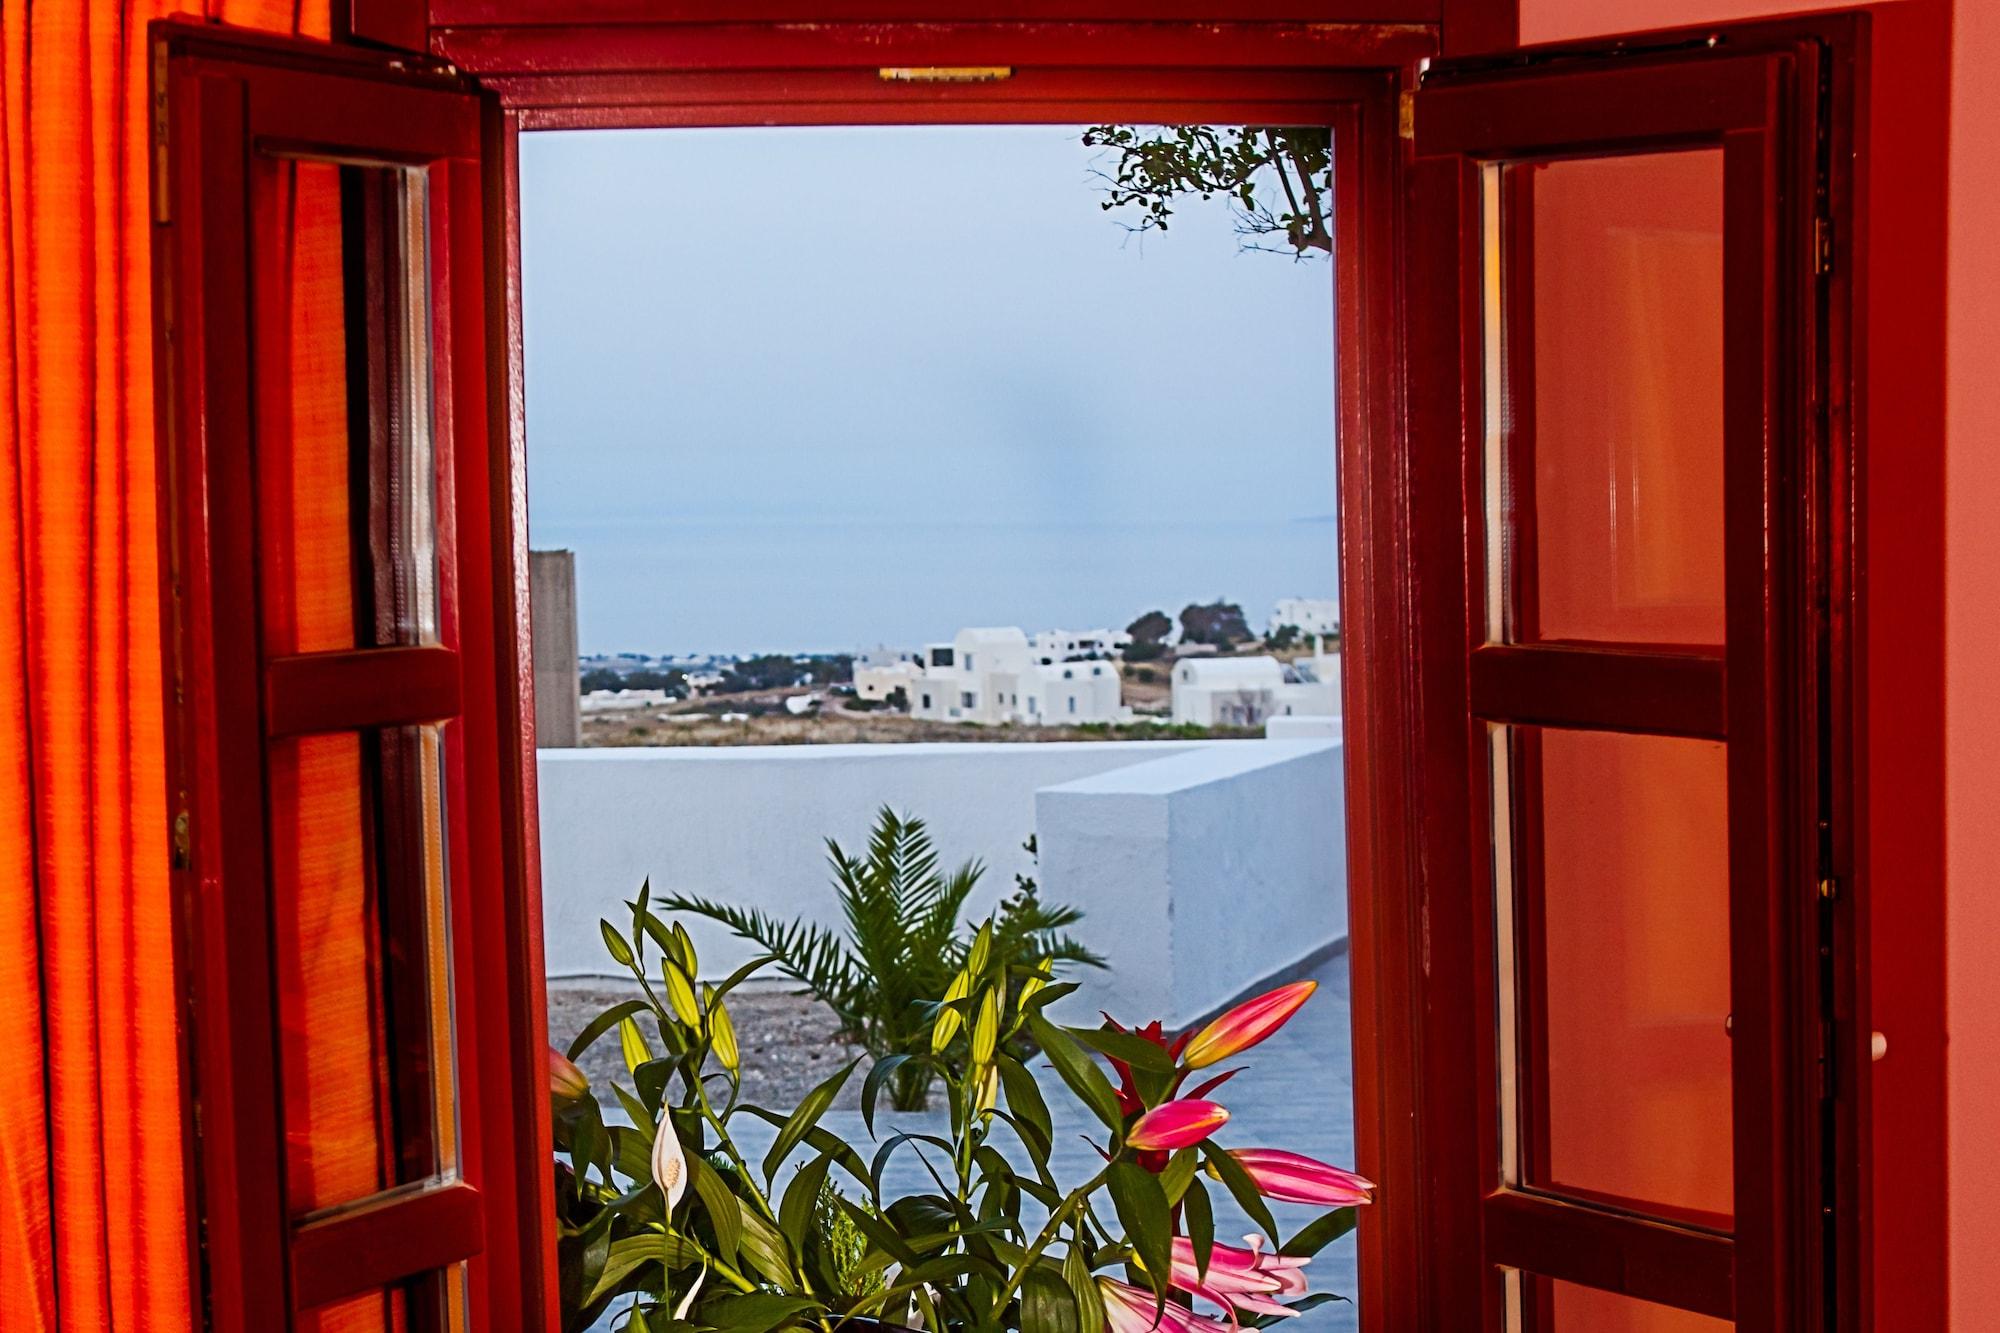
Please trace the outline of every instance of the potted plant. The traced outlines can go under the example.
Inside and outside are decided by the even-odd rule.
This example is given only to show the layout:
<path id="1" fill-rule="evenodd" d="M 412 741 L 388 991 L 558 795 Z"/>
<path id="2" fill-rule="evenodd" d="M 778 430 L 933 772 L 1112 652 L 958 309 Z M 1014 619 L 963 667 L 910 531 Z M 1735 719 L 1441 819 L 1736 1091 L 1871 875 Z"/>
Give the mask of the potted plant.
<path id="1" fill-rule="evenodd" d="M 1063 1027 L 1044 1011 L 1074 985 L 1050 982 L 1047 960 L 1024 970 L 995 951 L 993 923 L 981 927 L 940 998 L 926 1005 L 928 1049 L 878 1058 L 862 1077 L 861 1110 L 871 1138 L 878 1095 L 913 1061 L 937 1076 L 948 1098 L 949 1133 L 898 1132 L 864 1151 L 821 1123 L 860 1061 L 844 1067 L 784 1114 L 742 1103 L 728 993 L 768 960 L 757 959 L 716 985 L 700 985 L 692 940 L 651 913 L 642 891 L 629 937 L 605 922 L 606 947 L 641 980 L 643 995 L 604 1011 L 552 1063 L 565 1329 L 584 1330 L 606 1314 L 631 1333 L 892 1327 L 1037 1333 L 1205 1333 L 1274 1321 L 1336 1297 L 1310 1292 L 1308 1260 L 1348 1230 L 1374 1187 L 1351 1172 L 1277 1149 L 1222 1147 L 1215 1139 L 1230 1113 L 1211 1097 L 1231 1075 L 1212 1068 L 1267 1038 L 1311 997 L 1312 982 L 1293 983 L 1238 1006 L 1198 1031 L 1169 1042 L 1157 1023 L 1140 1029 Z M 1013 1043 L 1023 1036 L 1101 1127 L 1100 1166 L 1083 1182 L 1065 1183 L 1051 1169 L 1052 1122 L 1040 1080 Z M 613 1091 L 631 1124 L 609 1124 L 572 1057 L 615 1030 L 635 1087 Z M 1212 1191 L 1220 1187 L 1263 1230 L 1240 1247 L 1216 1241 Z M 901 1151 L 922 1155 L 933 1189 L 885 1198 L 883 1168 Z M 1317 1205 L 1323 1212 L 1282 1244 L 1267 1199 Z M 747 1115 L 775 1130 L 769 1149 L 753 1165 L 734 1132 Z M 942 1059 L 960 1041 L 964 1060 Z"/>

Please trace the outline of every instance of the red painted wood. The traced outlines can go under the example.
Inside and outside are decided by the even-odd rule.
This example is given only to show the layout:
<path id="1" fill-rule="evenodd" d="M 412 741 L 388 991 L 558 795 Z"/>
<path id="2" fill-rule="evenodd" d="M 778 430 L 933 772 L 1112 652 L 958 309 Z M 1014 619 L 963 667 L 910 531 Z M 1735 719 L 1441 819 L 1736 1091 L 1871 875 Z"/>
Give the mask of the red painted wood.
<path id="1" fill-rule="evenodd" d="M 216 28 L 162 23 L 154 31 L 174 46 L 174 227 L 162 231 L 162 356 L 176 369 L 166 396 L 162 473 L 175 523 L 169 537 L 168 604 L 187 608 L 172 627 L 170 705 L 193 838 L 182 949 L 193 960 L 188 1022 L 201 1106 L 198 1162 L 207 1326 L 225 1332 L 287 1328 L 291 1309 L 356 1288 L 373 1270 L 404 1272 L 468 1255 L 472 1319 L 479 1329 L 551 1328 L 554 1315 L 538 902 L 514 889 L 522 875 L 502 811 L 516 802 L 519 720 L 512 642 L 526 630 L 493 618 L 489 371 L 485 110 L 476 96 L 449 89 L 429 62 L 362 56 L 311 42 L 235 41 Z M 269 405 L 250 401 L 257 385 L 278 393 L 277 339 L 253 346 L 243 315 L 260 311 L 246 278 L 247 163 L 251 145 L 426 167 L 429 176 L 433 421 L 439 488 L 439 647 L 374 649 L 259 661 L 253 457 L 289 438 Z M 292 1236 L 284 1180 L 262 810 L 264 704 L 277 730 L 443 719 L 458 1082 L 459 1184 L 403 1203 L 396 1194 Z"/>
<path id="2" fill-rule="evenodd" d="M 334 0 L 336 32 L 344 39 L 418 52 L 425 50 L 428 37 L 429 17 L 425 0 Z"/>
<path id="3" fill-rule="evenodd" d="M 1265 24 L 1227 22 L 1198 24 L 1146 23 L 1041 23 L 858 25 L 770 25 L 719 23 L 649 27 L 595 26 L 436 29 L 432 49 L 478 76 L 745 70 L 784 71 L 839 69 L 873 71 L 885 66 L 1005 66 L 1017 69 L 1075 67 L 1326 69 L 1363 67 L 1394 68 L 1435 49 L 1431 30 L 1408 24 Z"/>
<path id="4" fill-rule="evenodd" d="M 1487 721 L 1588 727 L 1605 730 L 1722 739 L 1726 736 L 1724 676 L 1722 657 L 1562 645 L 1480 645 L 1471 654 L 1470 706 L 1473 714 Z"/>
<path id="5" fill-rule="evenodd" d="M 655 25 L 712 22 L 721 16 L 743 24 L 873 25 L 895 23 L 963 24 L 990 21 L 1121 21 L 1181 23 L 1224 20 L 1251 21 L 1435 23 L 1441 0 L 1084 0 L 982 0 L 978 3 L 954 3 L 950 0 L 755 0 L 740 4 L 719 4 L 714 0 L 430 0 L 430 24 L 435 28 L 490 26 Z"/>
<path id="6" fill-rule="evenodd" d="M 393 1196 L 297 1227 L 290 1246 L 294 1300 L 302 1311 L 371 1291 L 478 1254 L 483 1246 L 486 1211 L 478 1190 L 460 1182 Z"/>
<path id="7" fill-rule="evenodd" d="M 1791 33 L 1726 37 L 1719 53 L 1658 54 L 1593 66 L 1587 55 L 1507 72 L 1438 70 L 1417 101 L 1417 180 L 1411 315 L 1413 392 L 1430 396 L 1412 420 L 1419 535 L 1429 528 L 1435 554 L 1417 573 L 1423 668 L 1437 683 L 1425 692 L 1426 867 L 1425 1088 L 1418 1135 L 1427 1187 L 1426 1224 L 1448 1253 L 1426 1290 L 1433 1327 L 1501 1327 L 1499 1265 L 1522 1264 L 1550 1276 L 1734 1318 L 1743 1330 L 1811 1327 L 1821 1310 L 1819 1097 L 1810 1076 L 1819 1054 L 1814 847 L 1821 802 L 1815 626 L 1818 511 L 1793 490 L 1819 445 L 1803 406 L 1812 400 L 1812 305 L 1809 135 L 1784 132 L 1817 116 L 1816 51 Z M 1674 143 L 1720 143 L 1726 152 L 1725 379 L 1729 616 L 1725 663 L 1626 644 L 1626 654 L 1573 645 L 1486 646 L 1483 550 L 1480 318 L 1483 238 L 1476 202 L 1476 162 L 1528 153 L 1644 151 Z M 1573 1201 L 1554 1208 L 1513 1195 L 1481 1204 L 1498 1175 L 1490 785 L 1484 715 L 1554 724 L 1729 737 L 1737 1205 L 1733 1238 L 1717 1237 L 1662 1218 L 1646 1223 Z M 1675 1286 L 1676 1245 L 1709 1255 L 1694 1278 Z M 1732 1302 L 1717 1298 L 1732 1270 Z"/>
<path id="8" fill-rule="evenodd" d="M 155 230 L 162 318 L 155 323 L 162 419 L 175 427 L 161 434 L 163 608 L 167 608 L 166 685 L 170 789 L 184 844 L 176 850 L 177 948 L 186 962 L 190 1107 L 191 1219 L 201 1218 L 193 1295 L 219 1333 L 283 1327 L 287 1316 L 274 982 L 270 969 L 271 913 L 264 885 L 262 754 L 256 644 L 255 544 L 247 523 L 207 530 L 213 512 L 249 513 L 255 505 L 246 450 L 252 412 L 247 390 L 249 357 L 244 100 L 240 84 L 183 59 L 172 62 L 165 92 L 182 135 L 167 190 L 176 227 Z"/>
<path id="9" fill-rule="evenodd" d="M 1764 57 L 1713 56 L 1697 63 L 1664 58 L 1581 69 L 1530 69 L 1519 75 L 1519 93 L 1502 109 L 1480 84 L 1440 84 L 1425 88 L 1417 121 L 1418 151 L 1424 154 L 1477 153 L 1495 155 L 1588 151 L 1609 142 L 1634 143 L 1651 139 L 1686 144 L 1733 129 L 1759 127 L 1768 110 L 1768 68 Z"/>
<path id="10" fill-rule="evenodd" d="M 1558 1279 L 1605 1289 L 1723 1319 L 1732 1318 L 1734 1297 L 1733 1248 L 1726 1236 L 1605 1212 L 1566 1200 L 1502 1190 L 1488 1196 L 1481 1211 L 1490 1261 Z"/>
<path id="11" fill-rule="evenodd" d="M 265 728 L 270 737 L 440 722 L 462 712 L 459 654 L 441 647 L 406 647 L 305 654 L 271 659 L 265 665 Z"/>
<path id="12" fill-rule="evenodd" d="M 1519 46 L 1519 0 L 1442 0 L 1440 20 L 1441 44 L 1446 57 L 1469 57 L 1504 53 Z"/>

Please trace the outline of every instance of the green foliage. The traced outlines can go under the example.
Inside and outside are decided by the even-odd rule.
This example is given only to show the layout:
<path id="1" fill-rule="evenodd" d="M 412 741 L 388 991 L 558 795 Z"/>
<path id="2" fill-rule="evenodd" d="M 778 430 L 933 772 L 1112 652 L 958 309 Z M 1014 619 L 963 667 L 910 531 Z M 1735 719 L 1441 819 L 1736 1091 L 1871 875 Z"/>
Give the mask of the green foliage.
<path id="1" fill-rule="evenodd" d="M 583 672 L 579 682 L 581 692 L 656 689 L 664 690 L 671 696 L 684 699 L 691 692 L 685 673 L 677 669 L 662 671 L 641 668 L 626 672 L 600 667 Z"/>
<path id="2" fill-rule="evenodd" d="M 1166 1152 L 1141 1153 L 1126 1142 L 1138 1117 L 1176 1097 L 1192 1070 L 1152 1024 L 1141 1030 L 1059 1027 L 1043 1010 L 1075 987 L 1050 981 L 1053 959 L 1024 964 L 1008 941 L 1037 938 L 1060 913 L 1038 907 L 1031 877 L 1021 876 L 1009 908 L 955 945 L 957 961 L 938 990 L 916 998 L 927 1040 L 877 1061 L 865 1077 L 861 1111 L 872 1133 L 876 1096 L 913 1066 L 943 1080 L 949 1111 L 948 1132 L 891 1135 L 868 1160 L 821 1122 L 855 1069 L 842 1068 L 787 1114 L 743 1103 L 726 996 L 771 959 L 758 958 L 718 984 L 704 984 L 691 938 L 650 911 L 648 885 L 631 904 L 630 930 L 601 922 L 604 948 L 642 990 L 589 1022 L 568 1049 L 570 1060 L 616 1031 L 633 1087 L 611 1087 L 624 1123 L 611 1123 L 577 1069 L 563 1061 L 552 1069 L 560 1295 L 564 1333 L 580 1333 L 608 1315 L 615 1330 L 740 1333 L 836 1329 L 870 1319 L 940 1333 L 1093 1333 L 1106 1327 L 1104 1293 L 1136 1294 L 1123 1281 L 1146 1283 L 1146 1301 L 1185 1300 L 1193 1280 L 1168 1263 L 1179 1216 L 1205 1264 L 1214 1223 L 1200 1169 L 1223 1184 L 1278 1243 L 1280 1236 L 1243 1168 L 1211 1141 Z M 1053 1120 L 1034 1073 L 1013 1052 L 1031 1032 L 1048 1065 L 1102 1124 L 1102 1170 L 1069 1186 L 1052 1169 Z M 886 820 L 870 850 L 923 881 L 945 880 L 913 820 Z M 1280 1253 L 1305 1259 L 1353 1227 L 1351 1207 L 1319 1216 L 1281 1243 Z M 918 1152 L 927 1167 L 923 1193 L 885 1199 L 883 1173 L 897 1153 Z M 731 1124 L 744 1113 L 777 1129 L 771 1150 L 754 1168 L 738 1146 Z M 835 854 L 857 877 L 888 871 Z M 1108 1056 L 1121 1075 L 1115 1087 L 1099 1060 Z M 1290 1307 L 1301 1311 L 1329 1297 L 1308 1295 Z M 949 882 L 923 891 L 949 898 Z"/>
<path id="3" fill-rule="evenodd" d="M 1135 646 L 1139 644 L 1161 645 L 1173 629 L 1173 623 L 1163 610 L 1154 609 L 1142 614 L 1126 627 L 1126 632 L 1131 635 Z"/>
<path id="4" fill-rule="evenodd" d="M 933 1028 L 930 1007 L 966 962 L 971 941 L 960 923 L 965 904 L 984 872 L 976 860 L 945 873 L 924 822 L 884 808 L 879 812 L 865 856 L 852 857 L 833 839 L 827 843 L 834 885 L 847 924 L 838 934 L 803 919 L 784 923 L 768 913 L 689 895 L 664 898 L 663 907 L 715 919 L 768 953 L 778 967 L 831 1009 L 846 1032 L 873 1057 L 927 1053 Z M 1044 905 L 1030 886 L 1009 899 L 996 923 L 995 944 L 1001 961 L 1029 971 L 1042 962 L 1102 967 L 1102 960 L 1065 932 L 1081 918 L 1077 908 Z M 923 1109 L 934 1073 L 928 1065 L 914 1063 L 900 1068 L 891 1093 L 897 1110 Z M 960 1061 L 963 1054 L 950 1048 L 945 1058 Z"/>
<path id="5" fill-rule="evenodd" d="M 1312 252 L 1331 254 L 1331 149 L 1329 132 L 1324 127 L 1097 126 L 1084 130 L 1084 146 L 1108 149 L 1116 157 L 1109 169 L 1101 173 L 1109 187 L 1103 209 L 1137 215 L 1134 231 L 1167 230 L 1176 203 L 1189 198 L 1224 201 L 1233 213 L 1245 249 L 1269 249 L 1303 258 Z"/>
<path id="6" fill-rule="evenodd" d="M 1219 600 L 1206 604 L 1189 604 L 1180 614 L 1183 642 L 1208 644 L 1223 649 L 1254 638 L 1240 605 Z"/>

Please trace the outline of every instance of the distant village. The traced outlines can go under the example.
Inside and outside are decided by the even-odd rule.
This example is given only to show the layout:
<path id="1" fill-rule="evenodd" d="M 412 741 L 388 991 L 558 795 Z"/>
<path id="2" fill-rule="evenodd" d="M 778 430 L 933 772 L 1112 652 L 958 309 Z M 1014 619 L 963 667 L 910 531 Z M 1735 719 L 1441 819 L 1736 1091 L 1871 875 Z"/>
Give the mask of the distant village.
<path id="1" fill-rule="evenodd" d="M 851 653 L 655 656 L 631 652 L 579 659 L 580 713 L 586 731 L 628 718 L 640 720 L 623 743 L 675 743 L 672 728 L 764 719 L 845 719 L 856 723 L 854 739 L 895 739 L 899 719 L 913 732 L 934 734 L 936 727 L 1068 729 L 1123 734 L 1321 734 L 1340 714 L 1338 609 L 1332 599 L 1292 598 L 1278 600 L 1261 632 L 1253 629 L 1237 603 L 1188 604 L 1177 617 L 1150 610 L 1123 629 L 1027 631 L 1017 626 L 963 628 L 948 639 L 915 646 L 882 646 Z"/>

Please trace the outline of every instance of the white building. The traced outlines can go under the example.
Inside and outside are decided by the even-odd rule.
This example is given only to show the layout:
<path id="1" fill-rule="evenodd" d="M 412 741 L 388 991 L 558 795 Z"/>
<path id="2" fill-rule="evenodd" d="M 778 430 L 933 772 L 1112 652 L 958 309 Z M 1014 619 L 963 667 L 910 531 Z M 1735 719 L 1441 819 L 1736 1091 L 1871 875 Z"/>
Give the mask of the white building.
<path id="1" fill-rule="evenodd" d="M 1051 630 L 1035 633 L 1030 644 L 1032 654 L 1039 665 L 1052 665 L 1069 661 L 1114 657 L 1133 641 L 1129 633 L 1104 629 L 1093 629 L 1084 631 Z"/>
<path id="2" fill-rule="evenodd" d="M 853 671 L 853 684 L 856 698 L 885 703 L 897 689 L 902 689 L 907 697 L 913 697 L 916 684 L 923 674 L 923 667 L 913 660 L 898 660 L 883 664 L 865 664 L 858 658 Z"/>
<path id="3" fill-rule="evenodd" d="M 1172 721 L 1202 726 L 1260 726 L 1273 717 L 1340 715 L 1339 655 L 1316 655 L 1285 664 L 1270 656 L 1187 658 L 1174 664 L 1172 679 Z"/>
<path id="4" fill-rule="evenodd" d="M 1269 622 L 1269 631 L 1274 634 L 1287 626 L 1291 626 L 1304 636 L 1336 636 L 1339 631 L 1338 603 L 1333 599 L 1285 598 L 1278 601 Z"/>
<path id="5" fill-rule="evenodd" d="M 1027 725 L 1123 722 L 1131 713 L 1123 706 L 1121 680 L 1115 664 L 1104 660 L 1040 661 L 1025 633 L 1019 627 L 962 629 L 952 643 L 927 646 L 924 671 L 908 689 L 912 717 L 992 725 L 1010 723 Z"/>

